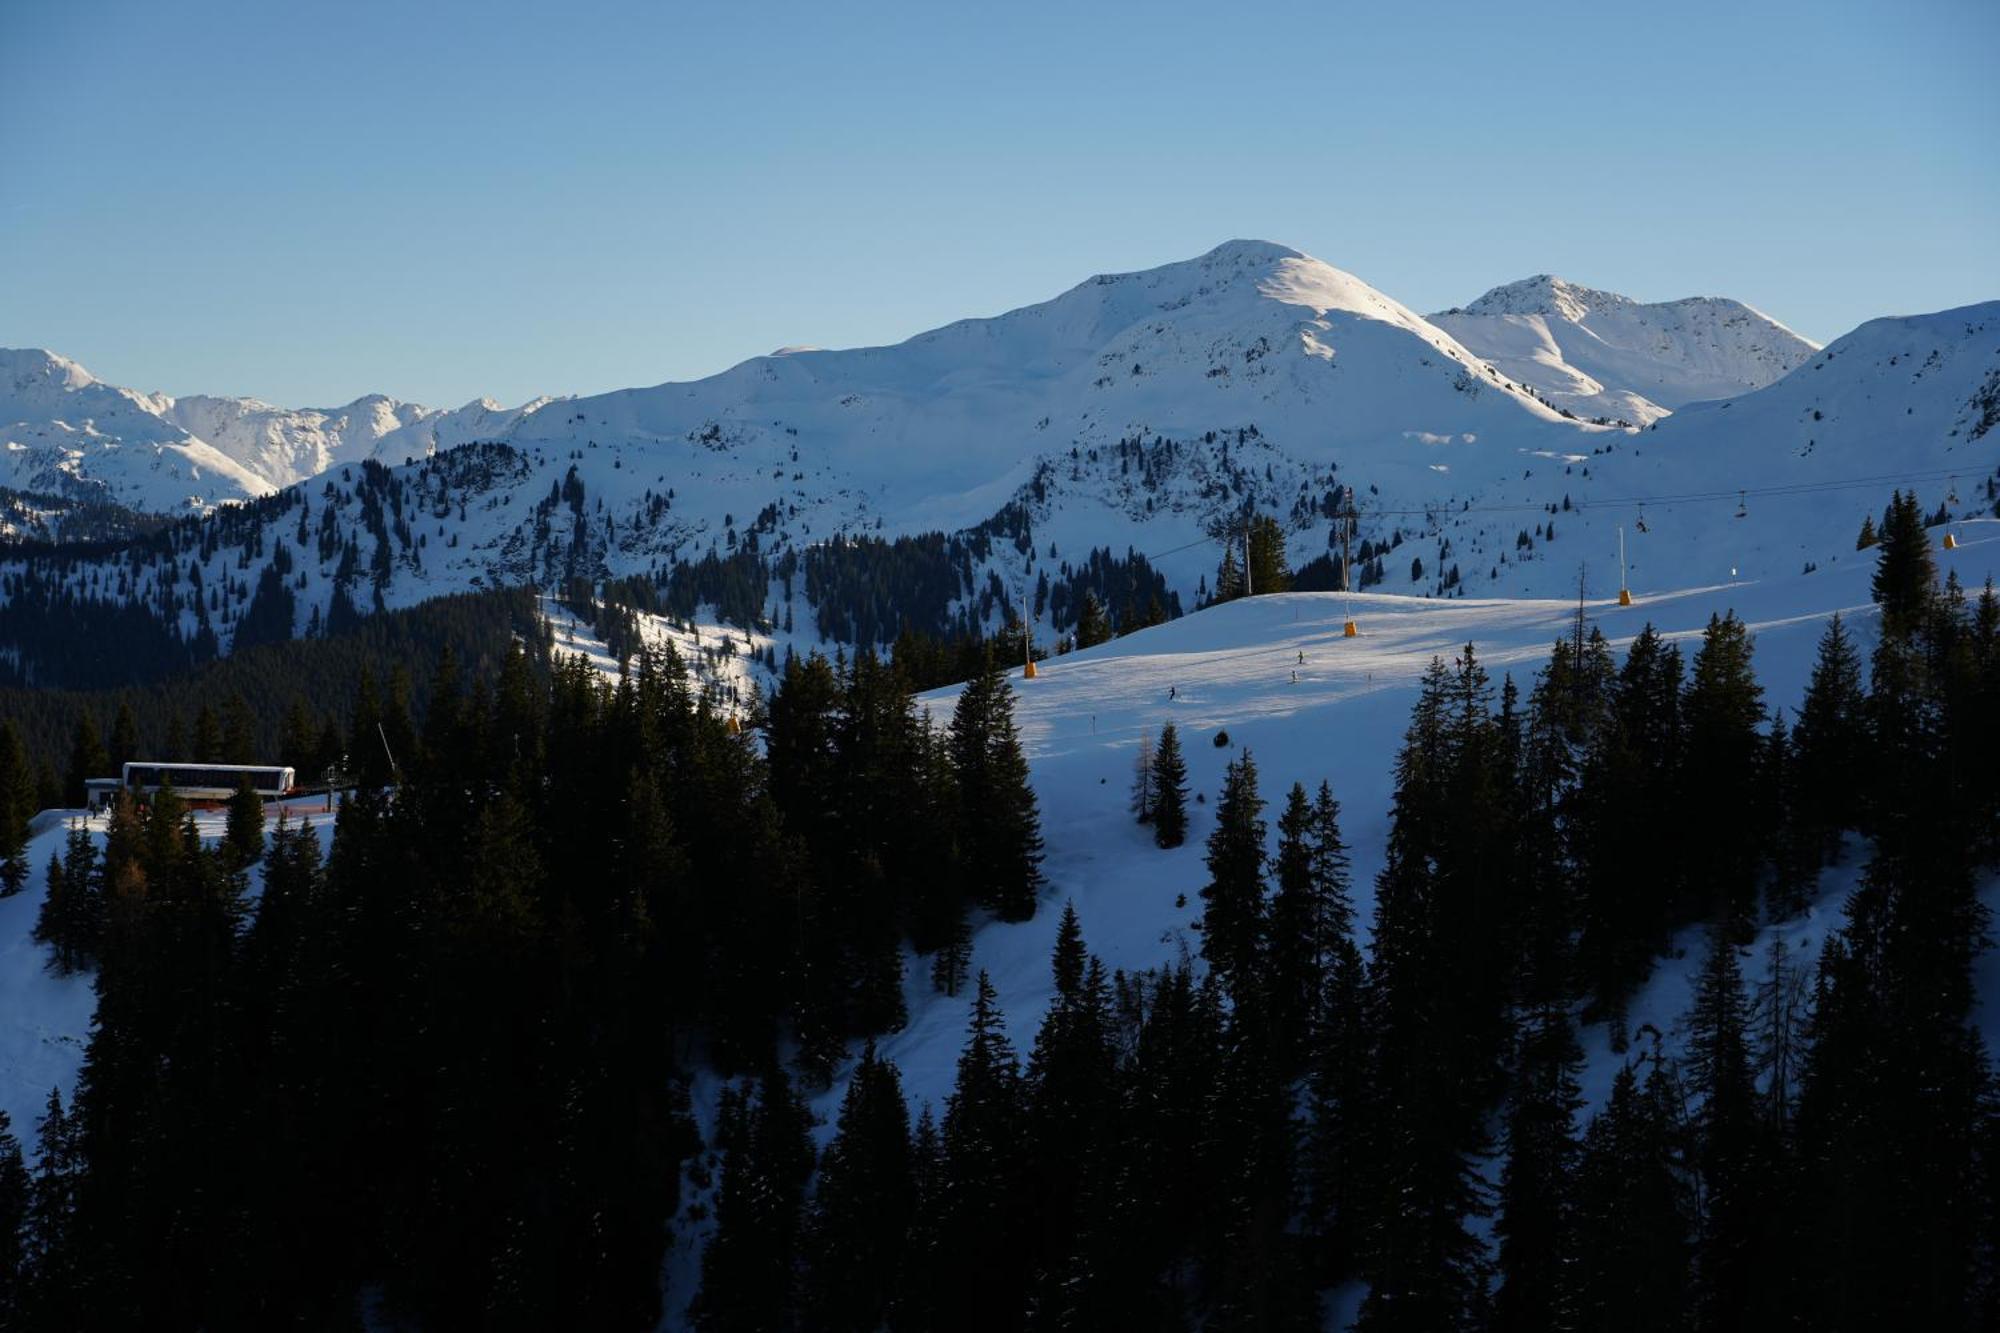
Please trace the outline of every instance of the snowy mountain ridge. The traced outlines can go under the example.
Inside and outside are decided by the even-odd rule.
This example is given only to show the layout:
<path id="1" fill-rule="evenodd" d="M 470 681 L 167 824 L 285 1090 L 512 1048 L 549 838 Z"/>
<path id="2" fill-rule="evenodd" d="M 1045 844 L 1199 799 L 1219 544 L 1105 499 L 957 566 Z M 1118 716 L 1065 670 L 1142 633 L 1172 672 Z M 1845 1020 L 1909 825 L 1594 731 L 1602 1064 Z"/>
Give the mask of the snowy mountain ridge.
<path id="1" fill-rule="evenodd" d="M 1689 402 L 1732 396 L 1770 384 L 1806 361 L 1818 347 L 1758 310 L 1731 298 L 1695 297 L 1650 304 L 1543 274 L 1492 289 L 1470 305 L 1431 315 L 1432 322 L 1457 336 L 1469 348 L 1559 407 L 1586 418 L 1603 417 L 1645 426 Z"/>
<path id="2" fill-rule="evenodd" d="M 1677 413 L 1640 432 L 1568 419 L 1453 335 L 1350 275 L 1283 246 L 1242 240 L 1177 265 L 1091 278 L 1048 302 L 931 331 L 894 346 L 759 356 L 714 376 L 497 412 L 486 404 L 414 420 L 388 400 L 362 400 L 316 426 L 318 444 L 368 452 L 258 503 L 159 539 L 139 555 L 48 558 L 39 587 L 140 602 L 190 642 L 206 630 L 226 652 L 268 566 L 281 566 L 296 633 L 358 608 L 404 606 L 467 588 L 669 576 L 710 561 L 675 616 L 720 619 L 803 646 L 895 635 L 899 625 L 992 629 L 1022 606 L 1045 645 L 1071 624 L 1051 590 L 1089 562 L 1138 556 L 1161 583 L 1131 595 L 1195 605 L 1252 511 L 1277 518 L 1294 568 L 1339 551 L 1340 507 L 1356 502 L 1356 568 L 1363 587 L 1433 596 L 1573 596 L 1580 569 L 1594 589 L 1788 575 L 1853 559 L 1855 531 L 1895 485 L 1917 485 L 1928 511 L 1987 513 L 2000 467 L 2000 303 L 1866 325 L 1767 387 Z M 127 457 L 179 460 L 213 448 L 161 414 L 260 441 L 270 408 L 152 399 L 99 384 L 73 364 L 36 353 L 38 370 L 8 405 L 81 395 L 94 431 L 107 421 L 154 442 Z M 451 448 L 452 430 L 488 434 L 500 437 Z M 386 465 L 415 431 L 414 462 Z"/>
<path id="3" fill-rule="evenodd" d="M 276 485 L 286 485 L 314 477 L 342 464 L 369 458 L 396 464 L 474 440 L 502 438 L 515 423 L 553 400 L 542 396 L 511 410 L 486 397 L 454 410 L 435 409 L 371 394 L 340 407 L 327 409 L 284 409 L 250 398 L 195 396 L 164 400 L 161 414 L 194 436 L 207 441 Z"/>
<path id="4" fill-rule="evenodd" d="M 486 398 L 454 410 L 440 410 L 372 394 L 331 409 L 286 409 L 253 398 L 145 393 L 106 383 L 70 358 L 42 349 L 0 349 L 0 445 L 5 449 L 0 485 L 106 500 L 152 514 L 186 512 L 258 496 L 364 458 L 396 464 L 477 439 L 501 438 L 522 418 L 553 400 L 543 397 L 509 410 Z"/>

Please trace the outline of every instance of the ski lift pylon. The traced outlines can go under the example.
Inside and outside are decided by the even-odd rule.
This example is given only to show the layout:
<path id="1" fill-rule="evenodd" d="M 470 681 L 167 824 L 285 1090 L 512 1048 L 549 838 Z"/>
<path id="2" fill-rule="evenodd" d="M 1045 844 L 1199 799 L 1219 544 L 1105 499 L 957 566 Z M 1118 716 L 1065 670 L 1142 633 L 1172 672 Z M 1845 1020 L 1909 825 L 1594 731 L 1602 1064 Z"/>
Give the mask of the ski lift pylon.
<path id="1" fill-rule="evenodd" d="M 1619 541 L 1620 585 L 1618 604 L 1622 607 L 1629 607 L 1633 604 L 1627 580 L 1623 526 L 1618 529 Z"/>

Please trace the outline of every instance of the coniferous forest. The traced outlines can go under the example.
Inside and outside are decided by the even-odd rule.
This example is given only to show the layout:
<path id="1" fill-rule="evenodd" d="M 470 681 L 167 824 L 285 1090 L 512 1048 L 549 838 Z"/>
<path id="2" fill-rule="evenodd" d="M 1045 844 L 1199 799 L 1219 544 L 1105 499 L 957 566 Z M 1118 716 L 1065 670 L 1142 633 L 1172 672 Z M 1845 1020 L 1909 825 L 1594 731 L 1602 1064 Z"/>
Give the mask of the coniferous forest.
<path id="1" fill-rule="evenodd" d="M 2000 1326 L 2000 1087 L 1971 1021 L 1988 927 L 1975 890 L 2000 851 L 2000 598 L 1938 582 L 1917 502 L 1897 497 L 1877 541 L 1880 640 L 1866 656 L 1836 618 L 1802 699 L 1767 698 L 1744 624 L 1719 615 L 1688 654 L 1649 629 L 1620 654 L 1580 616 L 1531 680 L 1493 679 L 1473 645 L 1429 667 L 1396 760 L 1386 859 L 1361 922 L 1335 787 L 1262 790 L 1254 754 L 1231 758 L 1206 838 L 1198 953 L 1141 975 L 1109 971 L 1089 947 L 1091 926 L 1043 883 L 1040 821 L 1005 677 L 991 654 L 939 724 L 916 708 L 911 671 L 874 655 L 796 660 L 740 733 L 670 655 L 638 655 L 616 684 L 522 644 L 490 664 L 441 652 L 418 691 L 356 676 L 350 722 L 402 738 L 394 771 L 370 773 L 339 815 L 264 829 L 240 801 L 220 842 L 205 846 L 173 793 L 115 808 L 103 843 L 79 832 L 51 866 L 39 930 L 54 968 L 93 970 L 99 1005 L 79 1086 L 33 1125 L 0 1126 L 0 1328 L 652 1328 L 669 1312 L 703 1330 L 1316 1329 L 1345 1293 L 1365 1330 L 1975 1329 Z M 873 1039 L 902 1029 L 911 967 L 969 1012 L 950 1097 L 917 1107 Z M 975 924 L 1060 913 L 1048 1009 L 1032 1032 L 1011 1026 L 970 947 Z M 1189 837 L 1183 737 L 1169 729 L 1139 752 L 1132 811 L 1162 848 Z M 1863 866 L 1820 957 L 1750 953 L 1757 926 L 1804 910 L 1826 865 Z M 1663 954 L 1692 938 L 1700 963 L 1683 1042 L 1629 1021 L 1627 1007 Z M 18 889 L 35 764 L 11 728 L 0 736 L 1 892 Z M 1585 1118 L 1580 1025 L 1604 1022 L 1623 1061 L 1607 1100 Z M 697 1283 L 664 1285 L 676 1226 L 707 1230 Z M 705 1142 L 689 1094 L 703 1072 L 725 1079 Z M 816 1135 L 806 1096 L 845 1078 L 835 1122 Z"/>

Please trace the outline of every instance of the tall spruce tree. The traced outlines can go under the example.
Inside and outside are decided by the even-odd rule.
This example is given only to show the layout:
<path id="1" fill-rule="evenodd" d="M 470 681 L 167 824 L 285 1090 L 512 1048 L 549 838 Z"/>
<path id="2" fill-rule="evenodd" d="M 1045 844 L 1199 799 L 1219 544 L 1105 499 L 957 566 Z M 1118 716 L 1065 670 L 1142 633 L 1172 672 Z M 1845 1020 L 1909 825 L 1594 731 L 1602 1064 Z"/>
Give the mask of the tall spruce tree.
<path id="1" fill-rule="evenodd" d="M 18 1318 L 29 1270 L 27 1247 L 27 1223 L 32 1201 L 32 1185 L 19 1140 L 12 1130 L 11 1118 L 0 1109 L 0 1329 L 12 1329 L 21 1326 Z"/>
<path id="2" fill-rule="evenodd" d="M 1680 653 L 1648 623 L 1632 643 L 1613 690 L 1612 715 L 1586 760 L 1575 832 L 1579 904 L 1578 964 L 1585 991 L 1595 996 L 1594 1012 L 1608 1020 L 1614 1050 L 1622 1052 L 1627 1044 L 1626 1006 L 1630 993 L 1646 975 L 1655 952 L 1665 945 L 1672 925 L 1680 918 L 1684 872 L 1678 841 L 1653 838 L 1662 811 L 1679 807 L 1686 733 L 1681 719 L 1682 667 Z M 1643 845 L 1647 855 L 1633 855 Z"/>
<path id="3" fill-rule="evenodd" d="M 1683 799 L 1689 826 L 1701 832 L 1689 842 L 1691 892 L 1706 895 L 1709 901 L 1686 904 L 1687 916 L 1724 918 L 1739 942 L 1755 927 L 1759 864 L 1768 838 L 1769 814 L 1761 767 L 1766 745 L 1758 729 L 1763 720 L 1762 690 L 1754 675 L 1750 637 L 1744 624 L 1732 613 L 1712 616 L 1693 664 L 1682 708 L 1687 731 Z"/>
<path id="4" fill-rule="evenodd" d="M 265 847 L 265 808 L 263 799 L 246 777 L 229 800 L 223 844 L 234 865 L 239 868 L 251 865 L 263 856 Z"/>
<path id="5" fill-rule="evenodd" d="M 27 862 L 28 823 L 38 804 L 35 780 L 19 737 L 11 721 L 0 721 L 0 898 L 20 892 L 30 871 Z"/>
<path id="6" fill-rule="evenodd" d="M 79 716 L 75 729 L 64 784 L 64 801 L 71 807 L 82 807 L 85 797 L 85 783 L 88 778 L 108 776 L 110 758 L 102 742 L 95 718 L 86 710 Z"/>
<path id="7" fill-rule="evenodd" d="M 1269 911 L 1264 874 L 1266 828 L 1254 761 L 1247 751 L 1227 766 L 1206 857 L 1209 881 L 1199 892 L 1203 903 L 1201 952 L 1225 989 L 1239 1004 L 1264 981 L 1263 968 L 1269 945 Z"/>
<path id="8" fill-rule="evenodd" d="M 1153 820 L 1157 804 L 1154 745 L 1150 733 L 1142 734 L 1135 751 L 1133 781 L 1130 799 L 1130 808 L 1137 823 L 1148 826 Z"/>
<path id="9" fill-rule="evenodd" d="M 1667 1091 L 1671 1079 L 1657 1071 L 1642 1089 L 1632 1064 L 1620 1068 L 1603 1109 L 1592 1119 L 1583 1141 L 1576 1200 L 1577 1261 L 1573 1283 L 1575 1327 L 1595 1333 L 1684 1333 L 1691 1307 L 1688 1226 L 1674 1135 L 1675 1096 Z"/>
<path id="10" fill-rule="evenodd" d="M 1012 692 L 997 662 L 989 655 L 979 676 L 964 686 L 950 724 L 950 749 L 959 789 L 965 873 L 972 898 L 1009 922 L 1032 918 L 1041 886 L 1042 845 L 1037 807 L 1014 722 Z"/>
<path id="11" fill-rule="evenodd" d="M 1697 1238 L 1698 1317 L 1700 1326 L 1709 1329 L 1739 1328 L 1772 1313 L 1760 1307 L 1770 1291 L 1760 1269 L 1762 1192 L 1768 1183 L 1768 1144 L 1757 1105 L 1746 1001 L 1733 935 L 1723 922 L 1711 927 L 1692 1009 L 1688 1016 L 1687 1086 L 1698 1102 L 1694 1162 L 1702 1192 L 1701 1226 Z"/>
<path id="12" fill-rule="evenodd" d="M 1036 1271 L 1035 1306 L 1057 1308 L 1073 1297 L 1076 1284 L 1102 1282 L 1104 1276 L 1080 1252 L 1081 1240 L 1112 1192 L 1111 1135 L 1117 1120 L 1119 1092 L 1108 982 L 1101 963 L 1088 954 L 1073 904 L 1066 904 L 1051 962 L 1056 994 L 1036 1037 L 1026 1072 L 1027 1203 L 1037 1226 L 1033 1259 Z"/>
<path id="13" fill-rule="evenodd" d="M 1488 1265 L 1482 1244 L 1466 1229 L 1466 1220 L 1490 1213 L 1488 1191 L 1468 1160 L 1486 1147 L 1484 1112 L 1494 1062 L 1484 1026 L 1499 1019 L 1482 985 L 1461 963 L 1466 922 L 1458 896 L 1479 883 L 1461 858 L 1492 853 L 1474 833 L 1492 825 L 1498 804 L 1475 810 L 1457 804 L 1460 794 L 1483 789 L 1484 681 L 1469 651 L 1450 672 L 1438 658 L 1427 669 L 1396 768 L 1396 790 L 1386 862 L 1377 880 L 1367 1121 L 1373 1223 L 1362 1269 L 1371 1287 L 1357 1324 L 1362 1330 L 1469 1329 L 1483 1325 L 1487 1312 Z"/>
<path id="14" fill-rule="evenodd" d="M 1075 631 L 1076 648 L 1086 649 L 1106 642 L 1113 637 L 1113 629 L 1103 607 L 1093 591 L 1085 590 L 1077 615 Z"/>
<path id="15" fill-rule="evenodd" d="M 1793 738 L 1797 783 L 1795 813 L 1802 835 L 1822 865 L 1835 857 L 1842 831 L 1858 827 L 1868 791 L 1868 707 L 1860 657 L 1840 615 L 1834 615 L 1819 642 L 1817 656 L 1799 712 Z"/>
<path id="16" fill-rule="evenodd" d="M 1156 845 L 1164 849 L 1179 847 L 1185 842 L 1187 826 L 1187 797 L 1186 764 L 1176 727 L 1170 722 L 1162 727 L 1158 748 L 1153 754 L 1151 782 L 1153 802 L 1152 817 Z"/>
<path id="17" fill-rule="evenodd" d="M 1018 1329 L 1024 1318 L 1034 1245 L 1026 1192 L 1025 1159 L 1026 1102 L 1021 1070 L 989 977 L 983 970 L 978 976 L 968 1033 L 940 1132 L 941 1158 L 932 1248 L 926 1262 L 935 1286 L 956 1304 L 964 1328 L 983 1330 Z"/>
<path id="18" fill-rule="evenodd" d="M 808 1256 L 805 1303 L 811 1325 L 835 1333 L 870 1333 L 882 1326 L 905 1269 L 905 1251 L 917 1199 L 909 1115 L 897 1066 L 879 1057 L 871 1040 L 850 1075 L 832 1139 L 822 1156 L 818 1184 L 809 1215 L 805 1248 Z"/>
<path id="19" fill-rule="evenodd" d="M 1936 580 L 1936 567 L 1924 521 L 1924 516 L 1913 490 L 1907 494 L 1899 490 L 1892 495 L 1880 529 L 1878 562 L 1870 590 L 1881 611 L 1884 636 L 1899 637 L 1915 632 L 1926 615 Z"/>
<path id="20" fill-rule="evenodd" d="M 781 1330 L 796 1327 L 799 1317 L 799 1241 L 806 1189 L 814 1164 L 809 1112 L 793 1091 L 781 1067 L 773 1066 L 759 1081 L 754 1099 L 741 1089 L 732 1093 L 718 1116 L 717 1143 L 725 1159 L 715 1207 L 716 1231 L 703 1255 L 701 1289 L 689 1309 L 692 1325 L 701 1330 Z"/>

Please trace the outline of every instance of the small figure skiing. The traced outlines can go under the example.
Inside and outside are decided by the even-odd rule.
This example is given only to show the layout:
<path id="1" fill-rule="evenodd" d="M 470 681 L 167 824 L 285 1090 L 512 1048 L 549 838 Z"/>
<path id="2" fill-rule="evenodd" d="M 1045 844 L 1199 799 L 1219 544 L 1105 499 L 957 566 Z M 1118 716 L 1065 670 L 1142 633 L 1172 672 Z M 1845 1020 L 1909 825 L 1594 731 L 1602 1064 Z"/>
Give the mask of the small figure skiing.
<path id="1" fill-rule="evenodd" d="M 1169 699 L 1171 702 L 1177 698 L 1177 686 L 1170 684 Z"/>

